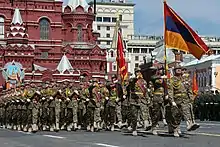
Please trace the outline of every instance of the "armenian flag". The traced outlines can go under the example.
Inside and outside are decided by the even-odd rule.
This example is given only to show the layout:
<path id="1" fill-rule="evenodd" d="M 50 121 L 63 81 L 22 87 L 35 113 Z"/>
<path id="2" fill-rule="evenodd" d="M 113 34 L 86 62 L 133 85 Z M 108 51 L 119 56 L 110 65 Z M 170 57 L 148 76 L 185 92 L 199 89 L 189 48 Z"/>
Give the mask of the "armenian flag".
<path id="1" fill-rule="evenodd" d="M 209 50 L 209 49 L 205 43 L 203 41 L 183 19 L 179 16 L 177 14 L 172 8 L 167 5 L 166 1 L 164 1 L 164 15 L 165 27 L 164 36 L 165 40 L 165 44 L 167 48 L 172 48 L 186 52 L 188 52 L 195 56 L 198 60 L 199 59 L 201 58 L 203 54 L 207 53 Z"/>

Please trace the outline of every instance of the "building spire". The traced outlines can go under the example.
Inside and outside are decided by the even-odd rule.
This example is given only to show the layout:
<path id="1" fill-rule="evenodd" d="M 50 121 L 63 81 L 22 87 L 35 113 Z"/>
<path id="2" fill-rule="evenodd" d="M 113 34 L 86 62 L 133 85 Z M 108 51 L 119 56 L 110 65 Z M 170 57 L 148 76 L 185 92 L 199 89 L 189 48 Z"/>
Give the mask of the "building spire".
<path id="1" fill-rule="evenodd" d="M 23 23 L 23 22 L 20 12 L 18 8 L 16 8 L 14 12 L 13 18 L 11 24 L 16 25 L 17 24 L 22 25 Z"/>
<path id="2" fill-rule="evenodd" d="M 57 69 L 62 75 L 67 69 L 69 72 L 73 70 L 73 68 L 66 55 L 64 54 L 60 62 L 57 67 Z"/>
<path id="3" fill-rule="evenodd" d="M 70 6 L 73 10 L 74 11 L 78 6 L 82 6 L 83 7 L 85 11 L 87 11 L 89 6 L 86 0 L 69 0 L 67 4 L 67 6 Z"/>

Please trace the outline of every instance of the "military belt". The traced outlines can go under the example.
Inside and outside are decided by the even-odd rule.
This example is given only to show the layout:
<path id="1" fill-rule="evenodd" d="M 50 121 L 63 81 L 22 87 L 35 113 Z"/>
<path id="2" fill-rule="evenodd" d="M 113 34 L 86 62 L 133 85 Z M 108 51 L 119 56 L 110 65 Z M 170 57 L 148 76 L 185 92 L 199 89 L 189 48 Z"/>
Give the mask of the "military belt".
<path id="1" fill-rule="evenodd" d="M 174 94 L 174 96 L 186 96 L 186 94 L 184 93 L 180 93 L 178 94 Z"/>
<path id="2" fill-rule="evenodd" d="M 152 94 L 157 95 L 163 95 L 165 93 L 159 92 L 155 92 Z"/>
<path id="3" fill-rule="evenodd" d="M 141 92 L 132 92 L 132 94 L 143 95 L 143 93 Z"/>

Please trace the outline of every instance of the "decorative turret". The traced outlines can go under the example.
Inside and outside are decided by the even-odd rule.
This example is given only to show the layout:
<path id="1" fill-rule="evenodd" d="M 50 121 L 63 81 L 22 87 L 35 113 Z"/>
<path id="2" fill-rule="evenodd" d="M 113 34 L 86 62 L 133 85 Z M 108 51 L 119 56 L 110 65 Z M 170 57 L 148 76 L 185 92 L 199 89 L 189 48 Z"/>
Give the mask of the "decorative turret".
<path id="1" fill-rule="evenodd" d="M 26 32 L 20 12 L 18 8 L 16 8 L 14 12 L 13 18 L 11 23 L 11 27 L 10 28 L 9 33 L 7 33 L 7 44 L 27 44 L 28 42 L 28 34 Z"/>
<path id="2" fill-rule="evenodd" d="M 63 74 L 68 71 L 68 72 L 72 72 L 73 70 L 73 68 L 66 55 L 64 54 L 59 64 L 58 63 L 57 70 L 61 73 L 59 74 Z"/>
<path id="3" fill-rule="evenodd" d="M 80 6 L 85 10 L 83 11 L 86 11 L 87 12 L 89 8 L 90 7 L 86 1 L 87 0 L 69 0 L 66 6 L 64 6 L 64 10 L 68 5 L 71 9 L 71 12 L 75 11 L 76 8 Z"/>

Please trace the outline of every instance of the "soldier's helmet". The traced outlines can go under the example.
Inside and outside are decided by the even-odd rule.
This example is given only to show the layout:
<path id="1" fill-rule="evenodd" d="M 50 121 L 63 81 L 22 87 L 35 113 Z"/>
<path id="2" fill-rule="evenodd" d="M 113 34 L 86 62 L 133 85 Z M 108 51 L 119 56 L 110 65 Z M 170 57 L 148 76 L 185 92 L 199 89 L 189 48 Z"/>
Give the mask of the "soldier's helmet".
<path id="1" fill-rule="evenodd" d="M 140 72 L 142 70 L 138 67 L 137 66 L 134 70 L 135 73 Z"/>

